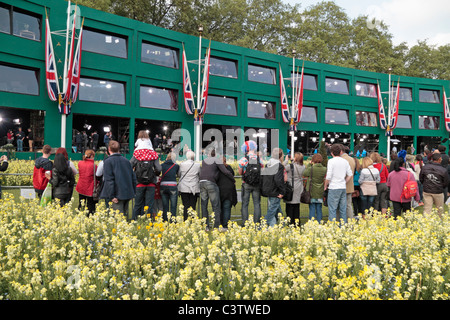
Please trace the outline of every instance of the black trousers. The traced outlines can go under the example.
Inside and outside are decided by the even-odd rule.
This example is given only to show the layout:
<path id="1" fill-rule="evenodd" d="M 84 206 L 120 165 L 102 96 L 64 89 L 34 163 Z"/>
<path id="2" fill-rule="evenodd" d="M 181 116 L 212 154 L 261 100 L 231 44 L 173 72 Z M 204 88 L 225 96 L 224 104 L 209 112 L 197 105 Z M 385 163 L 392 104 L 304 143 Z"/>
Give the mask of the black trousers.
<path id="1" fill-rule="evenodd" d="M 394 219 L 395 219 L 399 216 L 401 216 L 401 213 L 406 211 L 411 210 L 411 202 L 402 202 L 404 203 L 392 201 L 394 209 Z"/>
<path id="2" fill-rule="evenodd" d="M 188 208 L 190 208 L 190 207 L 195 211 L 198 198 L 198 194 L 186 193 L 180 193 L 183 206 L 184 206 L 184 210 L 183 214 L 184 216 L 184 220 L 187 220 L 188 216 Z"/>
<path id="3" fill-rule="evenodd" d="M 286 203 L 286 214 L 290 219 L 290 224 L 295 224 L 295 220 L 298 219 L 300 225 L 300 204 L 292 204 Z"/>
<path id="4" fill-rule="evenodd" d="M 79 204 L 78 209 L 80 209 L 80 211 L 83 207 L 82 201 L 84 201 L 84 206 L 87 206 L 89 214 L 93 214 L 95 212 L 95 208 L 97 201 L 94 201 L 93 197 L 86 196 L 81 194 L 79 194 Z"/>

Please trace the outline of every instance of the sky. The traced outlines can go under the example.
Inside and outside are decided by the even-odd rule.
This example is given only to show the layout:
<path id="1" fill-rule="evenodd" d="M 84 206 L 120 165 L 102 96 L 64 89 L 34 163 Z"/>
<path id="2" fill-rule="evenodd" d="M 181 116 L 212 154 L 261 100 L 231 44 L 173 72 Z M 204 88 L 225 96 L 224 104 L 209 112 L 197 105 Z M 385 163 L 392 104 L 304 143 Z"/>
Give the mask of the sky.
<path id="1" fill-rule="evenodd" d="M 373 0 L 333 0 L 337 5 L 344 9 L 347 14 L 350 18 L 355 18 L 360 15 L 367 15 L 372 18 L 383 21 L 389 27 L 389 31 L 393 36 L 393 41 L 395 45 L 405 42 L 410 46 L 415 45 L 418 40 L 427 40 L 428 45 L 434 45 L 438 46 L 450 44 L 450 0 L 383 0 L 379 1 Z M 316 0 L 283 0 L 283 2 L 290 4 L 301 4 L 300 12 L 310 6 L 321 2 Z"/>

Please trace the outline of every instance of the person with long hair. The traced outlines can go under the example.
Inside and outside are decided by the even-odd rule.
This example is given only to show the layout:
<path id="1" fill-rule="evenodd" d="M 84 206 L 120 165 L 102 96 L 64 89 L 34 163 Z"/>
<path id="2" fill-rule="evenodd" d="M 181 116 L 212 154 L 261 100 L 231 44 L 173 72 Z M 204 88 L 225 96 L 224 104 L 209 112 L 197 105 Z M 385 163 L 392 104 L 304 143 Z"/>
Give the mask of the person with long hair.
<path id="1" fill-rule="evenodd" d="M 73 191 L 73 187 L 75 183 L 75 180 L 73 172 L 68 163 L 68 162 L 62 153 L 60 153 L 55 155 L 54 163 L 52 171 L 52 176 L 49 182 L 51 183 L 52 187 L 52 197 L 59 200 L 60 205 L 63 206 L 70 202 L 72 195 Z"/>
<path id="2" fill-rule="evenodd" d="M 322 154 L 318 153 L 313 155 L 310 164 L 306 168 L 302 176 L 309 178 L 305 186 L 306 190 L 311 190 L 311 201 L 309 205 L 309 219 L 316 219 L 320 223 L 322 219 L 322 208 L 324 193 L 324 180 L 327 172 L 327 168 L 322 164 L 323 160 Z"/>
<path id="3" fill-rule="evenodd" d="M 380 174 L 378 169 L 374 168 L 372 159 L 370 157 L 366 157 L 362 159 L 362 169 L 360 174 L 359 181 L 361 192 L 360 196 L 362 203 L 362 214 L 364 215 L 366 210 L 369 210 L 372 206 L 376 195 L 378 194 L 377 189 L 377 185 L 380 181 Z M 374 193 L 367 193 L 371 188 Z"/>
<path id="4" fill-rule="evenodd" d="M 384 215 L 387 211 L 388 205 L 388 188 L 386 184 L 389 173 L 388 167 L 383 163 L 380 154 L 376 152 L 374 152 L 369 155 L 373 162 L 373 167 L 379 171 L 380 175 L 380 181 L 377 185 L 377 195 L 374 200 L 373 204 L 374 210 L 381 211 Z"/>
<path id="5" fill-rule="evenodd" d="M 79 175 L 78 184 L 77 182 L 76 190 L 79 194 L 79 204 L 78 208 L 81 209 L 86 206 L 90 215 L 95 212 L 95 206 L 97 201 L 93 200 L 94 180 L 94 176 L 96 169 L 95 162 L 94 164 L 95 153 L 93 150 L 89 149 L 85 151 L 83 156 L 83 160 L 78 163 Z M 98 182 L 96 178 L 94 182 Z"/>
<path id="6" fill-rule="evenodd" d="M 305 167 L 303 164 L 304 158 L 303 154 L 299 152 L 294 152 L 294 158 L 291 164 L 289 164 L 289 155 L 286 155 L 286 158 L 283 164 L 286 170 L 287 174 L 287 180 L 291 185 L 293 180 L 293 196 L 291 201 L 286 201 L 286 214 L 290 219 L 290 224 L 295 224 L 296 219 L 300 225 L 300 198 L 303 191 L 303 174 Z"/>
<path id="7" fill-rule="evenodd" d="M 421 154 L 417 154 L 415 159 L 415 163 L 414 164 L 416 169 L 416 173 L 417 171 L 420 178 L 420 173 L 424 165 L 423 157 Z M 423 206 L 424 205 L 423 200 L 423 185 L 420 180 L 416 181 L 418 182 L 419 191 L 420 195 L 420 199 L 419 206 Z"/>
<path id="8" fill-rule="evenodd" d="M 411 211 L 411 199 L 406 199 L 402 196 L 403 188 L 405 184 L 408 180 L 408 175 L 410 180 L 416 179 L 406 169 L 404 159 L 401 157 L 399 157 L 391 163 L 390 167 L 392 170 L 388 176 L 387 185 L 390 189 L 390 200 L 392 201 L 394 209 L 394 216 L 395 220 L 398 216 L 401 216 L 402 212 Z M 420 195 L 418 189 L 414 198 L 415 198 L 416 202 L 420 200 Z"/>

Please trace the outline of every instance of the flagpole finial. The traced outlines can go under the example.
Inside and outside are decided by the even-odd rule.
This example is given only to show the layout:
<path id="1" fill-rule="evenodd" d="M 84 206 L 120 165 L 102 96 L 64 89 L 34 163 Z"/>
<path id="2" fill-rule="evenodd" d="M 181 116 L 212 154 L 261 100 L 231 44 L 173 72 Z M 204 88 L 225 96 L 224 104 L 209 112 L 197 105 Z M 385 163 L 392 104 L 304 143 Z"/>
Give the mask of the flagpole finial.
<path id="1" fill-rule="evenodd" d="M 294 57 L 296 53 L 296 49 L 294 48 L 293 47 L 292 52 L 292 53 Z"/>
<path id="2" fill-rule="evenodd" d="M 198 32 L 199 30 L 200 36 L 202 34 L 204 29 L 203 30 L 203 26 L 201 23 L 198 27 Z"/>

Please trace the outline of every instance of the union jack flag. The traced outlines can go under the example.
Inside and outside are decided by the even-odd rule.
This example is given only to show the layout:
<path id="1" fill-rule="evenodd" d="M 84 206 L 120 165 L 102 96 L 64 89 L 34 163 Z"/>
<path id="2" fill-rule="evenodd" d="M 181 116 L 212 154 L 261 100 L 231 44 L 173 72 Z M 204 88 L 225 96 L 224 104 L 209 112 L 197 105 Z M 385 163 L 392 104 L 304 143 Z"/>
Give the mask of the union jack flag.
<path id="1" fill-rule="evenodd" d="M 68 63 L 68 72 L 67 72 L 65 85 L 62 97 L 64 101 L 66 104 L 70 104 L 72 84 L 72 77 L 74 65 L 74 58 L 73 60 L 74 52 L 75 33 L 76 27 L 75 21 L 76 17 L 76 13 L 75 12 L 74 18 L 72 34 L 70 48 L 70 53 Z"/>
<path id="2" fill-rule="evenodd" d="M 297 89 L 296 100 L 295 110 L 296 114 L 294 121 L 295 123 L 299 123 L 301 119 L 302 110 L 303 106 L 303 92 L 304 72 L 304 67 L 302 67 L 302 71 L 300 81 L 300 83 Z"/>
<path id="3" fill-rule="evenodd" d="M 445 90 L 443 87 L 444 109 L 445 123 L 445 127 L 448 132 L 450 132 L 450 110 L 448 101 L 446 95 Z"/>
<path id="4" fill-rule="evenodd" d="M 206 55 L 203 78 L 202 90 L 201 101 L 201 105 L 199 113 L 200 115 L 204 115 L 206 112 L 207 100 L 208 96 L 209 80 L 210 58 L 210 53 L 211 51 L 209 47 Z"/>
<path id="5" fill-rule="evenodd" d="M 51 101 L 55 101 L 58 99 L 59 89 L 59 84 L 57 74 L 57 70 L 55 60 L 53 47 L 52 43 L 50 27 L 48 17 L 46 20 L 46 76 L 47 90 L 49 97 Z"/>
<path id="6" fill-rule="evenodd" d="M 280 66 L 280 87 L 281 105 L 281 109 L 283 121 L 286 123 L 290 123 L 290 116 L 288 102 L 285 86 L 281 68 L 281 64 Z"/>
<path id="7" fill-rule="evenodd" d="M 185 105 L 186 112 L 191 115 L 194 114 L 195 107 L 195 103 L 193 98 L 191 81 L 190 78 L 187 60 L 185 51 L 183 46 L 183 89 Z"/>
<path id="8" fill-rule="evenodd" d="M 397 87 L 395 98 L 395 102 L 393 105 L 393 110 L 391 110 L 391 114 L 390 129 L 391 130 L 395 129 L 397 125 L 399 108 L 399 96 L 400 86 L 400 82 L 398 82 Z"/>
<path id="9" fill-rule="evenodd" d="M 378 101 L 379 117 L 380 125 L 381 129 L 385 130 L 387 126 L 386 118 L 385 113 L 384 105 L 383 104 L 381 92 L 379 84 L 378 85 Z"/>
<path id="10" fill-rule="evenodd" d="M 82 38 L 83 28 L 81 27 L 78 40 L 77 47 L 75 54 L 74 60 L 73 61 L 72 72 L 71 76 L 69 73 L 70 81 L 70 96 L 69 103 L 74 104 L 76 101 L 79 89 L 80 77 L 81 58 Z"/>

